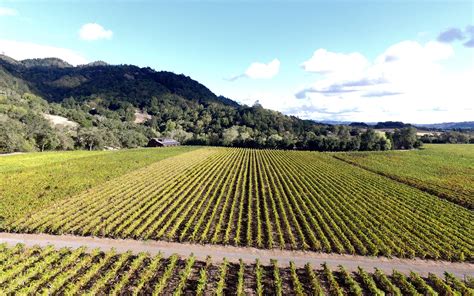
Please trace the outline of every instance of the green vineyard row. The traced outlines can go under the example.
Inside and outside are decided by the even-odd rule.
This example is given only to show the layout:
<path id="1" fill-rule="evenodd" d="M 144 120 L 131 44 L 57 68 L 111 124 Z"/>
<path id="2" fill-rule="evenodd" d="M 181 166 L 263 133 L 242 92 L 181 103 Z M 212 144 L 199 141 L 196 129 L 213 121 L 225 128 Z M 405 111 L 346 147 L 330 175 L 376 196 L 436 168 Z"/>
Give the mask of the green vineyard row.
<path id="1" fill-rule="evenodd" d="M 239 148 L 204 148 L 169 158 L 117 178 L 72 197 L 50 205 L 45 209 L 19 219 L 7 225 L 4 230 L 18 232 L 43 232 L 56 234 L 71 233 L 76 235 L 194 242 L 268 248 L 297 249 L 352 254 L 392 256 L 410 258 L 414 257 L 460 261 L 474 261 L 474 213 L 466 209 L 416 189 L 335 159 L 327 154 L 311 152 L 243 149 Z"/>
<path id="2" fill-rule="evenodd" d="M 0 294 L 40 295 L 217 295 L 386 295 L 474 295 L 474 282 L 473 278 L 459 279 L 448 273 L 442 278 L 433 274 L 425 278 L 414 272 L 406 275 L 396 271 L 388 275 L 377 269 L 372 272 L 360 268 L 355 272 L 349 272 L 341 266 L 332 271 L 325 263 L 318 269 L 307 263 L 304 268 L 298 268 L 292 263 L 287 267 L 279 267 L 277 261 L 272 261 L 271 265 L 265 266 L 258 261 L 253 264 L 231 263 L 225 260 L 220 264 L 213 263 L 210 257 L 205 261 L 196 260 L 192 255 L 187 258 L 181 258 L 176 255 L 166 258 L 160 255 L 153 257 L 145 253 L 134 255 L 130 253 L 102 252 L 95 250 L 87 253 L 83 247 L 73 250 L 65 248 L 57 250 L 52 247 L 37 247 L 27 248 L 20 244 L 9 248 L 4 243 L 0 248 Z"/>

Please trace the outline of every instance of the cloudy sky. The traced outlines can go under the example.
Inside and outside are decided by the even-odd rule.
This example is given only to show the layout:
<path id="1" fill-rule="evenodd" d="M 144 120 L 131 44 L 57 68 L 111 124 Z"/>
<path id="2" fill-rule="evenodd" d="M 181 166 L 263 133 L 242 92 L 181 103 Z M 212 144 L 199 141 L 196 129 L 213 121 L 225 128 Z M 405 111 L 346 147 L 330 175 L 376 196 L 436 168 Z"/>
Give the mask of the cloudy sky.
<path id="1" fill-rule="evenodd" d="M 76 65 L 101 59 L 112 64 L 133 64 L 186 74 L 208 86 L 213 91 L 250 106 L 257 100 L 265 107 L 308 119 L 369 122 L 395 120 L 417 123 L 426 123 L 474 120 L 474 1 L 384 1 L 380 0 L 362 1 L 205 1 L 0 1 L 0 51 L 17 59 L 56 56 Z"/>

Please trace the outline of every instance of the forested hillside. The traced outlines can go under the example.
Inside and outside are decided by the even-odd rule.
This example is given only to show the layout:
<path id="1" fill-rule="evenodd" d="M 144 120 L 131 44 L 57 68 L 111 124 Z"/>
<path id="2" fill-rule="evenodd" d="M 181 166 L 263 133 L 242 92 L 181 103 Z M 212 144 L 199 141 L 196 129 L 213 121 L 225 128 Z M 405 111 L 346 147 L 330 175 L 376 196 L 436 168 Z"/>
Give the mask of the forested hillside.
<path id="1" fill-rule="evenodd" d="M 324 151 L 370 150 L 385 150 L 395 148 L 412 148 L 417 145 L 414 129 L 407 128 L 405 133 L 398 133 L 410 141 L 407 146 L 392 135 L 358 127 L 324 125 L 265 109 L 258 104 L 251 106 L 241 105 L 227 98 L 216 95 L 203 85 L 186 76 L 129 65 L 109 65 L 99 62 L 74 67 L 61 60 L 54 58 L 17 61 L 5 56 L 0 56 L 0 151 L 5 152 L 63 149 L 101 149 L 105 147 L 124 148 L 145 146 L 149 138 L 158 136 L 174 138 L 184 144 L 251 147 L 259 148 L 306 149 Z"/>

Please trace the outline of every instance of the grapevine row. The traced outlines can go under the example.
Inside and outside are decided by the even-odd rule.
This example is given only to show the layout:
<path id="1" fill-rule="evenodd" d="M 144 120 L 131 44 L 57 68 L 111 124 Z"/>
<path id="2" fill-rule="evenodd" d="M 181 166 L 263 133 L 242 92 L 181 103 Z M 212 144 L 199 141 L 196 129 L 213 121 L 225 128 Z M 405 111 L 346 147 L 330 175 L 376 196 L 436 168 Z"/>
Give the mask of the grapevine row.
<path id="1" fill-rule="evenodd" d="M 426 278 L 412 271 L 409 275 L 394 271 L 389 275 L 376 268 L 372 273 L 359 268 L 358 272 L 351 272 L 341 266 L 334 270 L 325 264 L 316 269 L 309 264 L 299 268 L 292 262 L 287 266 L 279 266 L 277 260 L 272 260 L 268 267 L 258 260 L 252 265 L 241 260 L 236 264 L 223 259 L 222 263 L 213 263 L 210 257 L 204 262 L 198 260 L 192 255 L 187 258 L 180 258 L 176 254 L 164 259 L 161 255 L 154 256 L 144 253 L 135 255 L 130 252 L 119 254 L 112 250 L 105 253 L 95 250 L 88 252 L 83 248 L 73 250 L 65 248 L 57 250 L 51 247 L 41 248 L 37 247 L 27 248 L 21 245 L 10 247 L 0 244 L 1 269 L 0 284 L 0 294 L 58 294 L 141 295 L 145 294 L 160 295 L 203 295 L 246 294 L 265 295 L 269 294 L 280 295 L 416 295 L 473 295 L 474 280 L 468 277 L 464 279 L 458 278 L 449 273 L 442 276 L 430 274 Z"/>

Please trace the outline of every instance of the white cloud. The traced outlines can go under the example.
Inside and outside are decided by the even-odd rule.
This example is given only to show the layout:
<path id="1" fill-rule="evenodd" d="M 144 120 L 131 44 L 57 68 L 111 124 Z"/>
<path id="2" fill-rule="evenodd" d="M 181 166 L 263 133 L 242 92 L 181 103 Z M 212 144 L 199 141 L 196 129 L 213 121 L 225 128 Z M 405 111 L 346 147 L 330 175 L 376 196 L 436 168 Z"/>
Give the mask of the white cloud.
<path id="1" fill-rule="evenodd" d="M 369 63 L 365 57 L 359 53 L 351 53 L 347 54 L 330 52 L 325 49 L 319 49 L 314 52 L 312 57 L 301 65 L 305 71 L 319 73 L 334 76 L 341 76 L 354 75 L 354 73 L 359 73 L 365 70 Z"/>
<path id="2" fill-rule="evenodd" d="M 255 62 L 257 63 L 252 63 L 248 68 L 245 73 L 246 76 L 252 79 L 268 79 L 272 78 L 278 74 L 280 66 L 280 61 L 277 59 L 273 60 L 267 64 L 261 63 Z"/>
<path id="3" fill-rule="evenodd" d="M 0 16 L 14 16 L 18 15 L 18 11 L 14 9 L 5 7 L 0 7 Z"/>
<path id="4" fill-rule="evenodd" d="M 454 51 L 451 45 L 432 41 L 423 45 L 414 41 L 403 41 L 390 47 L 372 62 L 368 62 L 361 54 L 355 53 L 347 55 L 329 52 L 323 49 L 317 50 L 311 59 L 302 64 L 307 71 L 322 73 L 322 77 L 298 92 L 297 97 L 301 99 L 286 111 L 302 117 L 320 120 L 376 121 L 397 120 L 416 123 L 431 122 L 472 120 L 472 112 L 474 105 L 474 87 L 470 81 L 474 73 L 474 67 L 462 72 L 450 72 L 443 65 L 442 61 L 454 57 Z"/>
<path id="5" fill-rule="evenodd" d="M 79 33 L 79 35 L 80 39 L 88 41 L 93 41 L 103 39 L 111 39 L 113 35 L 113 33 L 111 30 L 107 30 L 103 27 L 100 25 L 96 23 L 87 23 L 89 24 L 85 24 L 80 28 Z"/>
<path id="6" fill-rule="evenodd" d="M 257 62 L 252 63 L 247 69 L 244 74 L 239 75 L 232 77 L 226 80 L 233 81 L 245 77 L 253 79 L 270 79 L 274 77 L 279 73 L 280 63 L 279 59 L 274 59 L 267 64 L 263 63 Z"/>
<path id="7" fill-rule="evenodd" d="M 26 42 L 21 42 L 17 41 L 0 39 L 0 52 L 17 60 L 20 60 L 32 58 L 41 58 L 56 57 L 61 59 L 73 65 L 85 64 L 88 63 L 88 60 L 80 54 L 74 51 L 69 49 L 50 46 Z"/>

